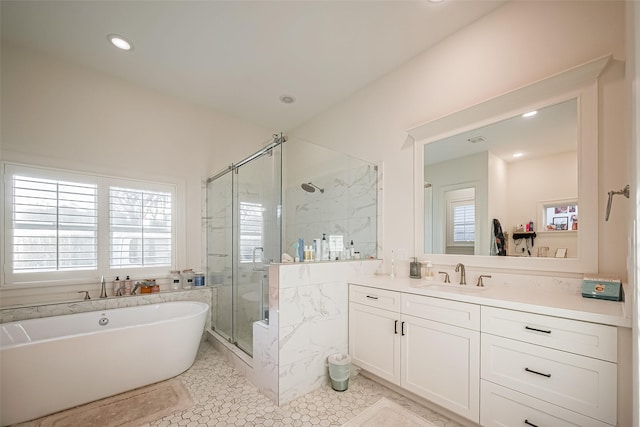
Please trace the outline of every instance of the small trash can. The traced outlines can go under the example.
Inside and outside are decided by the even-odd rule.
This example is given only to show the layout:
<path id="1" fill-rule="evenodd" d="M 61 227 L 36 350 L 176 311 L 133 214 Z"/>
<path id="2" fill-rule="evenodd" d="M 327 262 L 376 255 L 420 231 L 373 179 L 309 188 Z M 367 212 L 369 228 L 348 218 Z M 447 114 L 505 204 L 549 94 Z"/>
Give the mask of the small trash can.
<path id="1" fill-rule="evenodd" d="M 347 391 L 350 374 L 351 366 L 351 357 L 347 354 L 336 353 L 328 357 L 329 372 L 332 388 L 337 391 Z"/>

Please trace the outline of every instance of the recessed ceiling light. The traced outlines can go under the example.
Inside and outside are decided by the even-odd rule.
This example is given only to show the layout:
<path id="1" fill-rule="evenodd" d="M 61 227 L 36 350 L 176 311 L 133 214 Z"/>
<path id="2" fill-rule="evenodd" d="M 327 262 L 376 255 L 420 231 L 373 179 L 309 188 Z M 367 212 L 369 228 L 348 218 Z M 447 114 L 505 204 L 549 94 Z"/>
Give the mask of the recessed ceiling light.
<path id="1" fill-rule="evenodd" d="M 524 156 L 524 153 L 520 152 L 516 152 L 518 153 L 514 153 L 513 156 L 514 158 L 518 158 Z"/>
<path id="2" fill-rule="evenodd" d="M 133 50 L 133 44 L 128 40 L 124 37 L 119 35 L 113 34 L 108 34 L 107 38 L 111 44 L 112 44 L 116 47 L 122 50 L 128 51 Z"/>
<path id="3" fill-rule="evenodd" d="M 295 97 L 288 95 L 283 95 L 280 97 L 280 101 L 283 103 L 287 104 L 291 104 L 295 102 L 296 101 Z"/>
<path id="4" fill-rule="evenodd" d="M 522 114 L 523 119 L 524 118 L 528 118 L 536 115 L 537 113 L 537 111 L 532 111 Z"/>

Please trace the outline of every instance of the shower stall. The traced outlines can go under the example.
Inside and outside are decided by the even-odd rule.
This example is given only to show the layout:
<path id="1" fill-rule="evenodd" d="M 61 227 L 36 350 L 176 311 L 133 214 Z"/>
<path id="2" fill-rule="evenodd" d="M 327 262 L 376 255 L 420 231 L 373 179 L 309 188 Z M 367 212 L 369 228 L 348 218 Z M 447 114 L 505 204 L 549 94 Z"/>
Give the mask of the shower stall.
<path id="1" fill-rule="evenodd" d="M 206 228 L 207 254 L 207 282 L 213 289 L 212 314 L 212 329 L 220 336 L 251 356 L 253 352 L 253 322 L 269 320 L 267 264 L 281 262 L 283 252 L 294 259 L 300 238 L 308 245 L 324 234 L 328 236 L 340 236 L 345 246 L 352 240 L 361 258 L 377 257 L 377 168 L 373 165 L 297 138 L 288 141 L 281 133 L 258 152 L 207 179 Z M 334 251 L 334 258 L 345 259 Z"/>

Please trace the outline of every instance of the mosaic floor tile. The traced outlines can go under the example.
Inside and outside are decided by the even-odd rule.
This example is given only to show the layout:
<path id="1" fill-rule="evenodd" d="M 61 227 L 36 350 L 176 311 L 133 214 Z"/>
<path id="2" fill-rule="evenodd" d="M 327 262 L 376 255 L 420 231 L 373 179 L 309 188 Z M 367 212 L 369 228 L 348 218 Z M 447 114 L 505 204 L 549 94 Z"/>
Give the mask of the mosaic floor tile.
<path id="1" fill-rule="evenodd" d="M 189 391 L 195 405 L 190 409 L 171 414 L 142 427 L 188 426 L 187 427 L 219 426 L 223 427 L 242 426 L 304 427 L 321 426 L 327 427 L 340 426 L 360 413 L 383 397 L 411 410 L 439 427 L 461 427 L 461 425 L 412 401 L 381 385 L 360 375 L 350 380 L 348 391 L 336 392 L 327 384 L 308 394 L 279 407 L 261 393 L 241 373 L 231 366 L 221 354 L 208 342 L 203 342 L 193 367 L 178 377 Z"/>

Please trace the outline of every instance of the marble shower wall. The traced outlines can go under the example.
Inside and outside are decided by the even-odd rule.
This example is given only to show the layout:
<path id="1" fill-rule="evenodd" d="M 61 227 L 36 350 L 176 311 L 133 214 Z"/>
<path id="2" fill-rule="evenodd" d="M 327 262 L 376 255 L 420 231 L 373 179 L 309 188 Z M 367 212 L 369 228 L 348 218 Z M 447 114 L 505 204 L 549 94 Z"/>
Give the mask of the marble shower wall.
<path id="1" fill-rule="evenodd" d="M 268 326 L 263 324 L 254 326 L 254 378 L 258 387 L 280 405 L 309 392 L 329 381 L 327 359 L 332 353 L 348 353 L 348 284 L 351 278 L 361 275 L 371 275 L 381 267 L 381 260 L 283 264 L 270 267 L 269 280 L 271 318 Z"/>
<path id="2" fill-rule="evenodd" d="M 325 161 L 305 168 L 293 160 L 289 164 L 285 161 L 295 157 L 295 153 L 287 154 L 291 146 L 285 146 L 284 228 L 283 250 L 294 257 L 294 244 L 302 237 L 306 244 L 313 244 L 313 238 L 321 238 L 323 234 L 330 235 L 342 235 L 345 247 L 353 239 L 355 251 L 359 251 L 363 260 L 377 256 L 377 218 L 378 176 L 377 167 L 360 160 L 336 153 L 316 155 L 318 151 L 326 149 L 306 143 L 310 147 L 304 158 L 315 162 L 320 156 L 328 157 Z M 323 193 L 318 190 L 312 193 L 303 190 L 300 184 L 310 182 L 323 189 Z M 295 162 L 295 167 L 290 165 Z"/>

